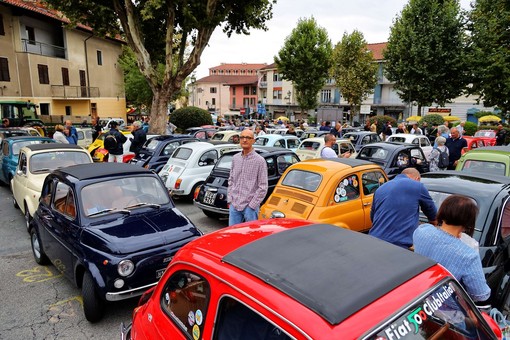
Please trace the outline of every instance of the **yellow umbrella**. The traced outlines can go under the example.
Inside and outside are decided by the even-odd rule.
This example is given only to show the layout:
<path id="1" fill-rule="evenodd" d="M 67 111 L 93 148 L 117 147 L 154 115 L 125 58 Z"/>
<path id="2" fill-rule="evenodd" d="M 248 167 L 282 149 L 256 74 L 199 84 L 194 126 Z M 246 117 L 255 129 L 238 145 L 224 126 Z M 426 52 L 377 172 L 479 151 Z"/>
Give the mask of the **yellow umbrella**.
<path id="1" fill-rule="evenodd" d="M 443 117 L 444 121 L 452 122 L 457 121 L 461 121 L 461 118 L 460 118 L 456 116 L 445 116 Z"/>
<path id="2" fill-rule="evenodd" d="M 501 118 L 497 116 L 493 115 L 486 115 L 488 116 L 484 116 L 478 119 L 479 122 L 497 122 L 501 121 Z"/>
<path id="3" fill-rule="evenodd" d="M 407 122 L 413 121 L 417 122 L 421 120 L 422 118 L 422 116 L 412 115 L 414 116 L 411 116 L 407 118 L 406 119 Z"/>
<path id="4" fill-rule="evenodd" d="M 290 119 L 284 116 L 278 116 L 280 117 L 276 118 L 276 120 L 284 120 L 288 121 Z"/>

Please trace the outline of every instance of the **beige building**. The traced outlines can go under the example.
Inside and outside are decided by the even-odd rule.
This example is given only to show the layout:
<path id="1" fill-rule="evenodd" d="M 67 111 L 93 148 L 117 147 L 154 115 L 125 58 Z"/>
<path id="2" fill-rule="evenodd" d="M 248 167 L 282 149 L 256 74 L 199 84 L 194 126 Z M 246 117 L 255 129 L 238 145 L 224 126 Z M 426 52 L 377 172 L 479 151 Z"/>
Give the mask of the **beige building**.
<path id="1" fill-rule="evenodd" d="M 92 29 L 80 24 L 73 30 L 64 26 L 69 22 L 54 11 L 47 9 L 38 1 L 0 0 L 0 101 L 14 100 L 19 101 L 31 101 L 39 106 L 38 112 L 43 120 L 71 119 L 75 121 L 90 120 L 90 116 L 126 118 L 126 105 L 122 71 L 117 62 L 123 42 L 118 39 L 105 39 L 92 36 Z"/>

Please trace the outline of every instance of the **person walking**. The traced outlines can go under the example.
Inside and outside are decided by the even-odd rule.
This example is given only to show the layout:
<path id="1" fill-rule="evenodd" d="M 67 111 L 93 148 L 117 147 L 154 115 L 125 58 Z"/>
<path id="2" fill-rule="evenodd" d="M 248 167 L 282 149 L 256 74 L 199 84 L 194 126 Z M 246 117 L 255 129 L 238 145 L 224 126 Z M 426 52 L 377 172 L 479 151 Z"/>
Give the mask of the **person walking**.
<path id="1" fill-rule="evenodd" d="M 55 131 L 52 138 L 58 143 L 69 144 L 69 142 L 63 132 L 64 130 L 64 126 L 60 124 L 57 124 L 55 127 Z"/>
<path id="2" fill-rule="evenodd" d="M 116 121 L 110 121 L 110 130 L 106 135 L 104 141 L 104 145 L 109 154 L 108 158 L 108 162 L 112 162 L 123 163 L 123 145 L 127 140 L 126 136 L 120 132 L 117 128 L 118 124 Z"/>
<path id="3" fill-rule="evenodd" d="M 77 145 L 78 143 L 78 136 L 76 128 L 73 126 L 71 120 L 66 120 L 65 123 L 65 128 L 69 130 L 69 132 L 68 139 L 70 144 L 74 144 Z"/>
<path id="4" fill-rule="evenodd" d="M 420 173 L 414 168 L 406 168 L 392 180 L 382 185 L 374 194 L 370 215 L 372 222 L 372 226 L 369 232 L 370 235 L 401 247 L 410 248 L 413 244 L 413 234 L 419 223 L 419 214 L 420 208 L 428 219 L 430 223 L 436 225 L 436 207 L 426 187 L 420 181 Z"/>
<path id="5" fill-rule="evenodd" d="M 99 123 L 99 119 L 97 118 L 93 118 L 92 121 L 92 141 L 95 141 L 99 135 L 102 129 Z"/>
<path id="6" fill-rule="evenodd" d="M 331 158 L 336 158 L 338 157 L 335 151 L 334 151 L 332 147 L 335 142 L 336 142 L 336 138 L 333 134 L 329 133 L 324 135 L 324 139 L 325 145 L 320 154 L 322 158 L 326 158 L 324 159 Z"/>
<path id="7" fill-rule="evenodd" d="M 501 146 L 505 145 L 507 131 L 504 129 L 502 124 L 499 124 L 497 128 L 496 138 L 496 142 L 495 145 L 497 146 Z"/>
<path id="8" fill-rule="evenodd" d="M 231 169 L 228 181 L 227 200 L 229 204 L 229 225 L 232 225 L 248 221 L 257 220 L 260 206 L 267 193 L 268 185 L 267 167 L 265 159 L 256 152 L 253 147 L 254 141 L 254 135 L 253 131 L 249 129 L 244 129 L 240 135 L 240 143 L 242 151 L 234 155 L 232 161 Z"/>
<path id="9" fill-rule="evenodd" d="M 438 227 L 425 223 L 415 230 L 413 236 L 414 252 L 430 258 L 443 266 L 463 285 L 467 292 L 474 301 L 486 301 L 490 296 L 491 290 L 485 279 L 479 252 L 461 240 L 463 231 L 474 230 L 478 208 L 475 202 L 470 198 L 459 195 L 450 195 L 442 203 L 437 216 Z"/>
<path id="10" fill-rule="evenodd" d="M 411 129 L 410 134 L 421 135 L 423 134 L 423 132 L 421 128 L 419 128 L 417 123 L 415 123 L 414 125 L 413 123 L 413 128 Z"/>
<path id="11" fill-rule="evenodd" d="M 462 150 L 463 148 L 467 148 L 467 141 L 461 137 L 459 132 L 457 128 L 453 127 L 450 131 L 451 136 L 447 139 L 445 144 L 449 151 L 449 163 L 448 170 L 454 170 L 461 156 Z"/>
<path id="12" fill-rule="evenodd" d="M 131 143 L 130 147 L 130 151 L 135 153 L 135 156 L 137 156 L 145 142 L 147 141 L 146 134 L 142 127 L 142 123 L 139 121 L 135 121 L 133 124 L 133 137 L 130 138 Z"/>
<path id="13" fill-rule="evenodd" d="M 436 138 L 435 142 L 437 146 L 436 148 L 433 148 L 429 155 L 429 158 L 428 158 L 430 170 L 431 172 L 438 171 L 442 171 L 446 170 L 449 164 L 449 149 L 445 146 L 446 140 L 444 137 L 440 136 Z M 444 164 L 445 157 L 443 153 L 447 153 L 447 162 L 448 163 Z"/>

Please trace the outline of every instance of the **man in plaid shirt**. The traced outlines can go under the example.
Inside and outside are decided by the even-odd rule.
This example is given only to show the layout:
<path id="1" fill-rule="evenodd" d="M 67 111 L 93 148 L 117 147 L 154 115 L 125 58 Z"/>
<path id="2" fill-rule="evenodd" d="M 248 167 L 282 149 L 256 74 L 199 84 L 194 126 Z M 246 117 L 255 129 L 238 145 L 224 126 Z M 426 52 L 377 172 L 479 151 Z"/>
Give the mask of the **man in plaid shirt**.
<path id="1" fill-rule="evenodd" d="M 260 206 L 266 195 L 268 186 L 267 167 L 265 159 L 254 151 L 253 145 L 255 141 L 253 131 L 249 129 L 244 129 L 240 135 L 240 144 L 243 151 L 233 156 L 232 165 L 228 182 L 228 188 L 227 201 L 229 204 L 229 225 L 237 224 L 243 222 L 257 220 Z"/>

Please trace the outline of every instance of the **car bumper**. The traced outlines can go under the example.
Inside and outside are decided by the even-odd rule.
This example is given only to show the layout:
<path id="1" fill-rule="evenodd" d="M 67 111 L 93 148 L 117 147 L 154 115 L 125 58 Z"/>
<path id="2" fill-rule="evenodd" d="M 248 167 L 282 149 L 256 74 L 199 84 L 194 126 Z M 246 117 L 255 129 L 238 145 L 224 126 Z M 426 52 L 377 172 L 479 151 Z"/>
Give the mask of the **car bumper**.
<path id="1" fill-rule="evenodd" d="M 203 210 L 211 211 L 212 212 L 225 215 L 229 215 L 229 209 L 219 208 L 214 206 L 206 205 L 202 203 L 195 201 L 194 200 L 194 205 Z"/>
<path id="2" fill-rule="evenodd" d="M 157 282 L 156 282 L 140 287 L 127 290 L 118 292 L 107 292 L 106 295 L 106 300 L 109 301 L 118 301 L 142 295 L 143 293 L 149 289 L 157 284 Z"/>
<path id="3" fill-rule="evenodd" d="M 169 194 L 172 195 L 180 196 L 181 195 L 185 195 L 185 194 L 184 190 L 179 189 L 175 189 L 173 190 L 169 190 Z"/>

